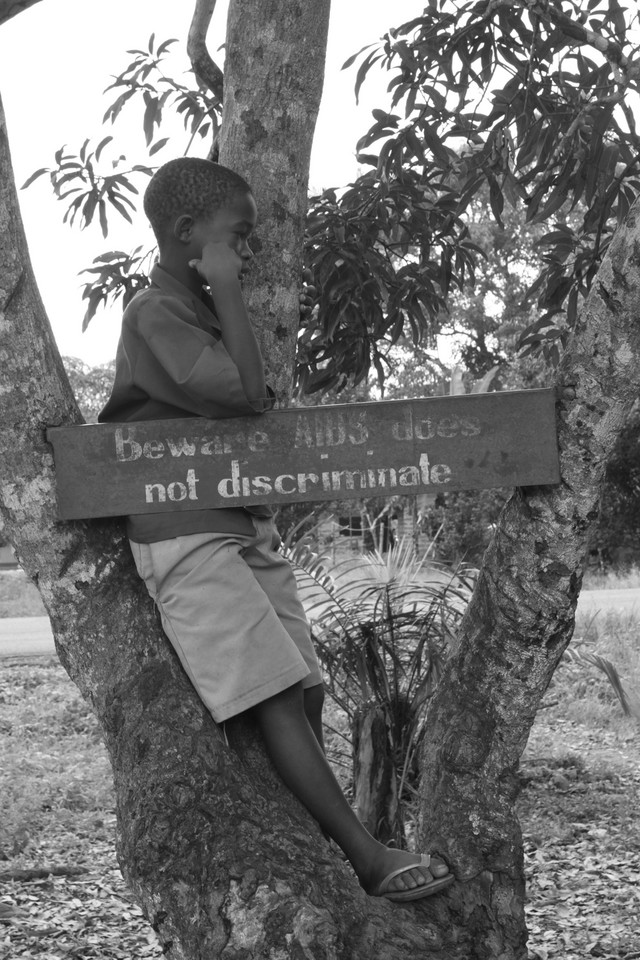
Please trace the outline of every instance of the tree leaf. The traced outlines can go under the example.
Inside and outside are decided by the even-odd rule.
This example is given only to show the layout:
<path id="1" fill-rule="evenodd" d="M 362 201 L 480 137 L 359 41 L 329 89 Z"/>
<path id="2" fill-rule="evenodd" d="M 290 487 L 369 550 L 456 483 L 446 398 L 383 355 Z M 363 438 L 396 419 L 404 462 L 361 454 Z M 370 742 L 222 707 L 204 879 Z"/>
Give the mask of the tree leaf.
<path id="1" fill-rule="evenodd" d="M 178 42 L 178 38 L 171 38 L 162 42 L 158 47 L 156 51 L 156 56 L 159 57 L 163 55 L 169 48 L 173 44 Z"/>
<path id="2" fill-rule="evenodd" d="M 109 196 L 109 201 L 114 208 L 120 213 L 122 217 L 128 221 L 129 223 L 133 223 L 131 216 L 126 208 L 122 202 L 120 197 L 119 199 L 115 194 L 111 193 Z M 121 198 L 126 199 L 128 198 Z"/>
<path id="3" fill-rule="evenodd" d="M 381 59 L 382 55 L 378 54 L 374 51 L 367 56 L 358 70 L 354 88 L 356 103 L 357 105 L 359 102 L 359 93 L 363 82 L 370 67 Z"/>
<path id="4" fill-rule="evenodd" d="M 504 197 L 499 184 L 496 178 L 491 176 L 489 180 L 490 196 L 490 203 L 492 211 L 497 223 L 502 227 L 503 223 L 501 216 L 504 206 Z"/>
<path id="5" fill-rule="evenodd" d="M 33 182 L 45 173 L 49 172 L 49 168 L 40 168 L 30 175 L 24 183 L 20 189 L 25 189 L 30 186 Z"/>
<path id="6" fill-rule="evenodd" d="M 144 91 L 144 98 L 146 106 L 143 121 L 143 126 L 147 147 L 153 142 L 154 125 L 159 122 L 158 109 L 158 99 L 147 91 Z"/>
<path id="7" fill-rule="evenodd" d="M 448 152 L 442 143 L 434 128 L 429 124 L 424 121 L 421 125 L 421 130 L 427 144 L 435 157 L 444 165 L 448 165 L 450 161 L 450 157 Z"/>
<path id="8" fill-rule="evenodd" d="M 353 64 L 364 51 L 372 48 L 373 47 L 377 47 L 378 43 L 373 43 L 367 45 L 363 47 L 356 53 L 349 57 L 343 64 L 341 68 L 343 70 L 348 68 L 353 65 Z"/>
<path id="9" fill-rule="evenodd" d="M 113 140 L 113 136 L 110 135 L 101 140 L 96 149 L 95 154 L 96 161 L 99 161 L 102 151 L 107 144 Z"/>
<path id="10" fill-rule="evenodd" d="M 108 229 L 107 212 L 105 200 L 101 198 L 98 203 L 99 214 L 99 218 L 102 232 L 103 236 L 106 238 L 108 234 Z"/>
<path id="11" fill-rule="evenodd" d="M 158 152 L 168 143 L 169 139 L 168 136 L 157 141 L 149 150 L 149 155 L 152 156 Z"/>

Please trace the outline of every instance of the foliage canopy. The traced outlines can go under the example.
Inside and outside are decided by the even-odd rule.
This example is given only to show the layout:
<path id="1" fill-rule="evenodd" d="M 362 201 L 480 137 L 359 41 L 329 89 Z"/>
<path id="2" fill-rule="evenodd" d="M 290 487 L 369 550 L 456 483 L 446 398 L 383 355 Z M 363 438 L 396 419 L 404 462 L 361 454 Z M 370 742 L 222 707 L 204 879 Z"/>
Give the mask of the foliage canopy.
<path id="1" fill-rule="evenodd" d="M 382 69 L 389 74 L 390 107 L 373 111 L 373 124 L 357 143 L 361 174 L 345 189 L 331 189 L 310 200 L 306 252 L 319 291 L 316 309 L 301 322 L 297 386 L 304 392 L 326 391 L 362 381 L 374 369 L 381 384 L 388 374 L 388 348 L 402 339 L 428 345 L 446 322 L 451 292 L 472 285 L 481 250 L 468 231 L 469 212 L 480 191 L 487 191 L 492 214 L 499 228 L 511 217 L 510 208 L 524 207 L 529 225 L 548 225 L 538 242 L 538 272 L 525 297 L 540 313 L 520 338 L 524 352 L 543 352 L 552 362 L 558 358 L 616 228 L 640 191 L 640 140 L 635 121 L 640 75 L 637 40 L 640 12 L 615 0 L 477 0 L 464 3 L 430 0 L 421 15 L 389 31 L 382 40 L 353 56 L 344 66 L 356 66 L 356 97 L 371 70 Z M 153 36 L 146 50 L 129 51 L 134 58 L 110 87 L 119 94 L 103 116 L 111 124 L 125 106 L 140 98 L 144 106 L 143 125 L 150 158 L 167 148 L 167 138 L 156 136 L 169 108 L 182 116 L 188 137 L 185 152 L 218 130 L 221 99 L 195 79 L 190 86 L 176 82 L 163 69 L 172 41 L 157 44 Z M 131 202 L 131 175 L 147 173 L 143 164 L 102 176 L 93 167 L 109 137 L 94 152 L 85 144 L 78 156 L 59 151 L 54 169 L 37 171 L 31 179 L 48 171 L 56 194 L 69 202 L 66 218 L 88 224 L 97 213 L 105 233 L 107 205 L 127 218 Z M 130 297 L 143 281 L 144 251 L 115 251 L 97 259 L 84 293 L 88 306 L 85 324 L 109 298 Z"/>

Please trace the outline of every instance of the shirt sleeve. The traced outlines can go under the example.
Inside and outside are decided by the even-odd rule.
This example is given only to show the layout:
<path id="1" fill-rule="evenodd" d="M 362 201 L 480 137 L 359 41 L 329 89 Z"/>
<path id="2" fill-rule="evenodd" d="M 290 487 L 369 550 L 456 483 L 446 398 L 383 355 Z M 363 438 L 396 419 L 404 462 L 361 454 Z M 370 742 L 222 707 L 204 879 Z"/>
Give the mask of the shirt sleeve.
<path id="1" fill-rule="evenodd" d="M 138 332 L 156 361 L 173 384 L 193 402 L 194 413 L 211 418 L 250 415 L 263 412 L 273 407 L 273 393 L 269 391 L 270 396 L 247 400 L 238 371 L 222 341 L 192 323 L 192 312 L 188 304 L 178 298 L 163 297 L 141 305 L 136 319 Z M 144 389 L 149 390 L 150 384 L 140 383 Z M 144 378 L 144 369 L 139 372 Z"/>

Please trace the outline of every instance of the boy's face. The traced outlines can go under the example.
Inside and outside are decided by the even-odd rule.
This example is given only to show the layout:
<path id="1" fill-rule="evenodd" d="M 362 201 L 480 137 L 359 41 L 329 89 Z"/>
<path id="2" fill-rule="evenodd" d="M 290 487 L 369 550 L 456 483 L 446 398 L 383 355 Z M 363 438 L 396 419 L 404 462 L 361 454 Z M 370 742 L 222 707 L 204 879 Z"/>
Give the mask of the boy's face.
<path id="1" fill-rule="evenodd" d="M 205 245 L 212 243 L 223 243 L 233 250 L 242 260 L 244 264 L 242 271 L 244 273 L 253 254 L 248 241 L 257 223 L 257 209 L 254 197 L 249 193 L 237 195 L 228 205 L 220 208 L 209 217 L 194 221 L 191 239 L 193 252 L 200 258 Z"/>

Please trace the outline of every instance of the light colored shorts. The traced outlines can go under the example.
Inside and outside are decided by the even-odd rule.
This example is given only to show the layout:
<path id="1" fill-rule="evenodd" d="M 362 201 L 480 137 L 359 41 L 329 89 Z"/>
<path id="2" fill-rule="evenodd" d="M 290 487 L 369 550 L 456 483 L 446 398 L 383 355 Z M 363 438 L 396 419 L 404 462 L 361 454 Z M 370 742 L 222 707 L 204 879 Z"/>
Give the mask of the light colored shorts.
<path id="1" fill-rule="evenodd" d="M 301 681 L 304 688 L 322 684 L 322 677 L 310 636 L 310 628 L 298 594 L 295 577 L 288 561 L 276 551 L 280 541 L 272 521 L 253 518 L 256 536 L 221 533 L 194 534 L 148 544 L 129 541 L 137 568 L 161 614 L 162 625 L 194 687 L 216 721 L 220 723 Z"/>

